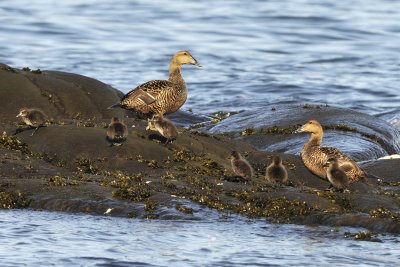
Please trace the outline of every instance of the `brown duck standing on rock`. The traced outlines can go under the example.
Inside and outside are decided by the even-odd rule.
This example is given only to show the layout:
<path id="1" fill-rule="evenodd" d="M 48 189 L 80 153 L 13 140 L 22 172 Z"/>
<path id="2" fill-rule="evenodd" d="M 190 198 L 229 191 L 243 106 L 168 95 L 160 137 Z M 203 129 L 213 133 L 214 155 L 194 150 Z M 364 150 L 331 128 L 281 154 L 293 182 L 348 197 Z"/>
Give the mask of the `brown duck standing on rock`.
<path id="1" fill-rule="evenodd" d="M 349 180 L 346 174 L 343 170 L 340 169 L 338 161 L 336 158 L 331 158 L 327 160 L 327 161 L 324 165 L 324 167 L 328 167 L 327 172 L 327 176 L 328 180 L 331 184 L 331 187 L 333 187 L 336 189 L 342 190 L 346 189 L 349 185 Z"/>
<path id="2" fill-rule="evenodd" d="M 273 159 L 272 163 L 267 167 L 266 172 L 266 179 L 271 183 L 287 183 L 288 179 L 288 175 L 285 167 L 282 163 L 282 159 L 278 156 L 274 156 Z"/>
<path id="3" fill-rule="evenodd" d="M 252 167 L 248 161 L 237 151 L 232 151 L 231 156 L 231 164 L 233 171 L 235 174 L 244 178 L 247 180 L 249 180 L 253 177 L 254 171 Z"/>
<path id="4" fill-rule="evenodd" d="M 330 158 L 336 158 L 338 162 L 340 169 L 344 171 L 351 182 L 355 182 L 365 177 L 365 174 L 355 162 L 337 148 L 329 147 L 322 147 L 321 144 L 323 136 L 323 129 L 321 125 L 318 121 L 314 120 L 310 120 L 296 131 L 298 133 L 306 132 L 311 133 L 311 136 L 307 143 L 304 145 L 301 151 L 301 157 L 305 166 L 313 173 L 318 176 L 322 178 L 327 179 L 327 167 L 324 167 L 325 162 Z"/>
<path id="5" fill-rule="evenodd" d="M 45 124 L 46 120 L 46 116 L 43 111 L 33 108 L 22 108 L 19 113 L 16 117 L 20 117 L 23 121 L 26 124 L 35 129 L 32 133 L 31 136 L 33 136 L 38 129 Z M 18 133 L 18 132 L 19 131 L 15 132 Z"/>
<path id="6" fill-rule="evenodd" d="M 178 131 L 176 127 L 172 122 L 172 121 L 164 117 L 163 115 L 159 114 L 155 114 L 149 122 L 147 128 L 146 126 L 146 130 L 155 130 L 159 132 L 165 139 L 166 137 L 166 143 L 174 141 L 178 136 Z"/>
<path id="7" fill-rule="evenodd" d="M 169 80 L 153 80 L 140 85 L 125 95 L 120 102 L 108 108 L 119 107 L 130 110 L 142 115 L 149 117 L 154 114 L 160 114 L 162 115 L 175 112 L 186 102 L 187 96 L 187 91 L 186 84 L 181 74 L 182 65 L 187 64 L 201 66 L 197 61 L 190 53 L 189 51 L 180 51 L 175 53 L 170 62 L 169 71 Z"/>
<path id="8" fill-rule="evenodd" d="M 119 146 L 123 144 L 123 142 L 125 142 L 128 135 L 128 129 L 126 125 L 117 118 L 113 117 L 107 129 L 107 135 L 106 137 L 107 141 L 111 143 L 111 146 Z"/>

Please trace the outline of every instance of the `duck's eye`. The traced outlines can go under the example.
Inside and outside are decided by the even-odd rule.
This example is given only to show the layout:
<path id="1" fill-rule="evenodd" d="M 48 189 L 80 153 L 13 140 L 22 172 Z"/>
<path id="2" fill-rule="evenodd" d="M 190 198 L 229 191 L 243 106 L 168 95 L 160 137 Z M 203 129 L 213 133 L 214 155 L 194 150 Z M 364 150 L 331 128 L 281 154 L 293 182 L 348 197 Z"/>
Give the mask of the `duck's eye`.
<path id="1" fill-rule="evenodd" d="M 309 123 L 310 124 L 312 124 L 311 120 Z"/>
<path id="2" fill-rule="evenodd" d="M 185 55 L 187 55 L 187 52 L 182 53 Z"/>

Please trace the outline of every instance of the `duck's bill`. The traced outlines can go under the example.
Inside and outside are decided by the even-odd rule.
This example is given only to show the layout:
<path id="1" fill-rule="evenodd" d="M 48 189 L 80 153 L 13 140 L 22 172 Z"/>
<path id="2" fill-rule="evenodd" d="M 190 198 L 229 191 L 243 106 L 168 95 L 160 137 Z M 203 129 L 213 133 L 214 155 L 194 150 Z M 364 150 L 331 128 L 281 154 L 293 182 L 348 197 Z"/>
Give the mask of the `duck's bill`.
<path id="1" fill-rule="evenodd" d="M 301 126 L 301 127 L 294 131 L 294 133 L 303 133 L 304 131 L 304 126 Z"/>
<path id="2" fill-rule="evenodd" d="M 192 65 L 199 66 L 197 67 L 202 67 L 202 66 L 196 59 L 192 57 L 193 59 Z"/>

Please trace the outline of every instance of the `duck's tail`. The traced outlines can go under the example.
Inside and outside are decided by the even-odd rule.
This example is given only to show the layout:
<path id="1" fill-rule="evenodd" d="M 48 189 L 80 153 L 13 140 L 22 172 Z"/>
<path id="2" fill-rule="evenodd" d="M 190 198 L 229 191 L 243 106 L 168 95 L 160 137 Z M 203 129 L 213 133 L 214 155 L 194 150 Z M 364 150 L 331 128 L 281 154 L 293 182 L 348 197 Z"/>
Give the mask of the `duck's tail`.
<path id="1" fill-rule="evenodd" d="M 119 108 L 122 107 L 121 103 L 117 103 L 113 105 L 108 107 L 107 109 Z"/>

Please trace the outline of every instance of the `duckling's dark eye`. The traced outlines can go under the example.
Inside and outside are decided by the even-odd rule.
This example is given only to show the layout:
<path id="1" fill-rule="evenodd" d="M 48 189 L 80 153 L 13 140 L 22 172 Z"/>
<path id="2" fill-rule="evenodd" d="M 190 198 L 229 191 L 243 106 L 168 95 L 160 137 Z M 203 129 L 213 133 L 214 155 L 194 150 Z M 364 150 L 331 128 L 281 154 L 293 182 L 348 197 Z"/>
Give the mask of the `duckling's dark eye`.
<path id="1" fill-rule="evenodd" d="M 182 54 L 187 55 L 187 53 L 185 52 Z"/>
<path id="2" fill-rule="evenodd" d="M 311 120 L 309 123 L 310 124 L 312 124 Z"/>

